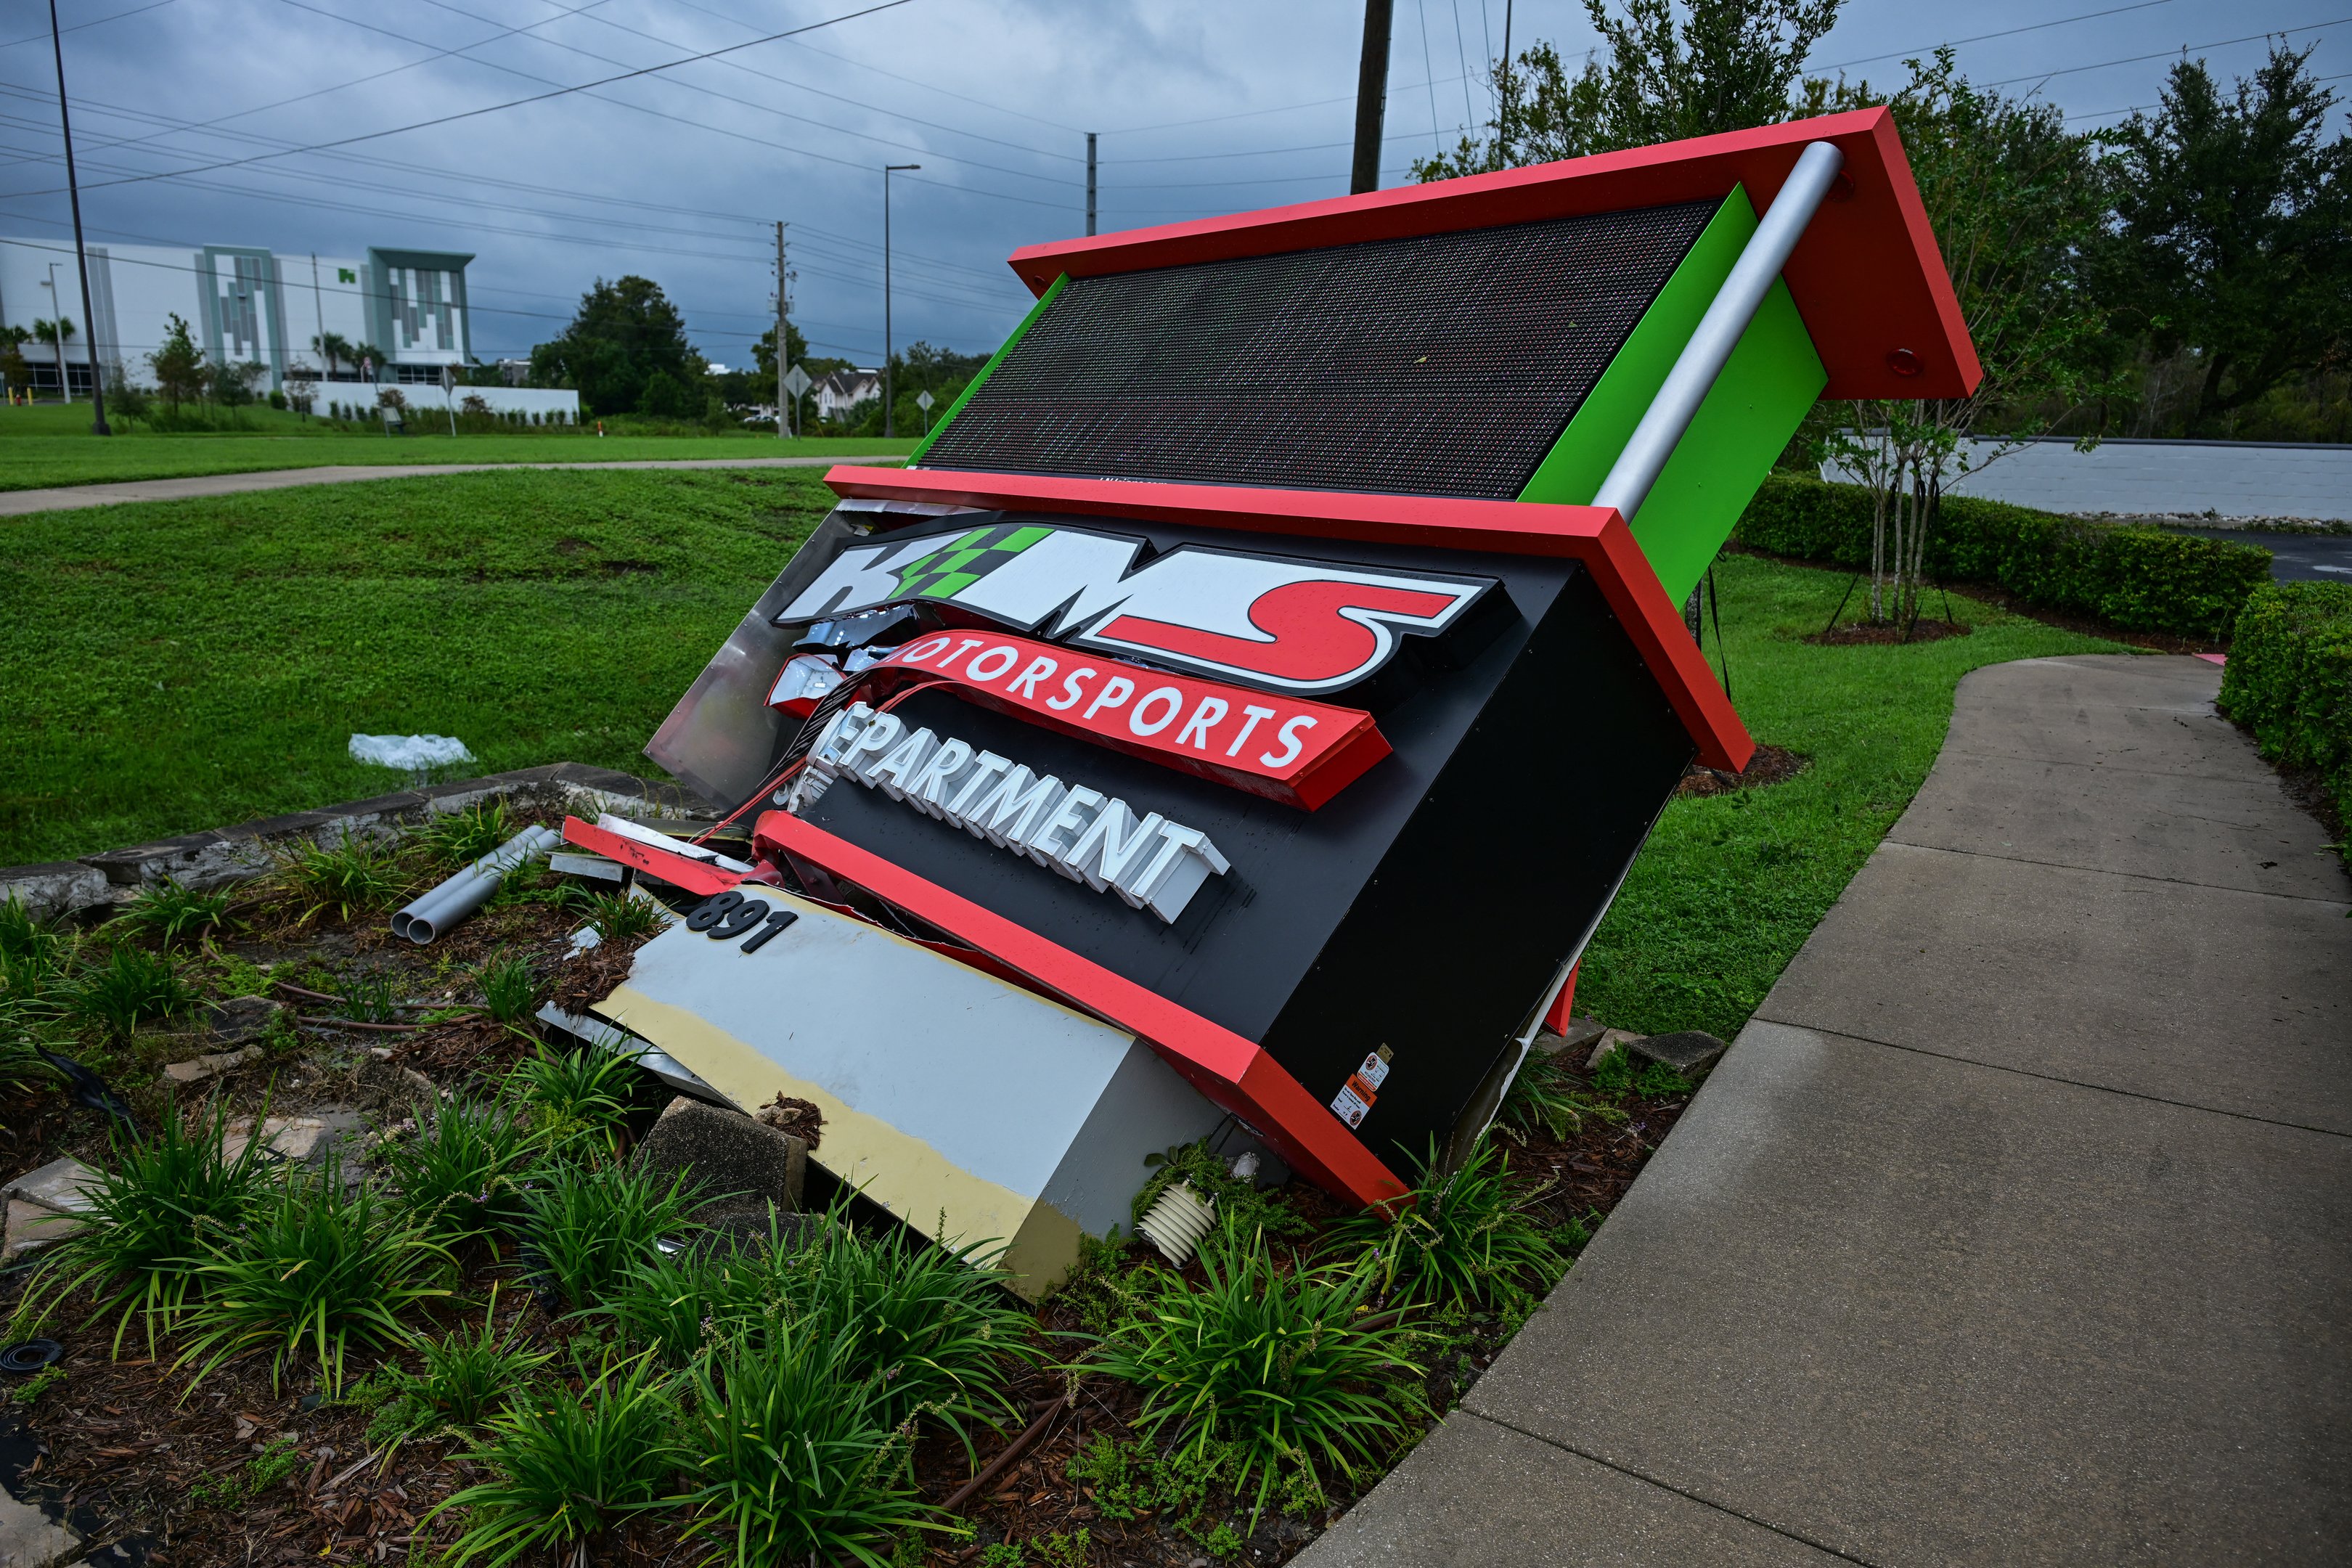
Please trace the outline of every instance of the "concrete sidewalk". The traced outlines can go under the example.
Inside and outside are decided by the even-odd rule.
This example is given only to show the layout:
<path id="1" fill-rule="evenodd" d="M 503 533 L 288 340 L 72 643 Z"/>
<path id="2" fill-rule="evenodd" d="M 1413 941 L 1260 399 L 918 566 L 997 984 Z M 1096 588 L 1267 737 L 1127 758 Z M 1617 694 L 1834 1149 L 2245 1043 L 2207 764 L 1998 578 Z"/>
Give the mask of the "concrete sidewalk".
<path id="1" fill-rule="evenodd" d="M 348 465 L 161 479 L 0 492 L 0 517 L 141 501 L 188 499 L 304 486 L 505 470 L 783 468 L 825 467 L 839 463 L 903 462 L 901 454 L 886 455 L 542 463 L 428 464 L 370 466 Z"/>
<path id="2" fill-rule="evenodd" d="M 1305 1568 L 1348 1564 L 2342 1563 L 2352 1559 L 2352 887 L 2315 822 L 2294 808 L 2245 741 L 2211 710 L 2221 672 L 2194 658 L 2079 657 L 1989 667 L 1963 680 L 1944 753 L 1908 812 L 1819 928 L 1568 1279 L 1439 1430 L 1298 1563 Z"/>

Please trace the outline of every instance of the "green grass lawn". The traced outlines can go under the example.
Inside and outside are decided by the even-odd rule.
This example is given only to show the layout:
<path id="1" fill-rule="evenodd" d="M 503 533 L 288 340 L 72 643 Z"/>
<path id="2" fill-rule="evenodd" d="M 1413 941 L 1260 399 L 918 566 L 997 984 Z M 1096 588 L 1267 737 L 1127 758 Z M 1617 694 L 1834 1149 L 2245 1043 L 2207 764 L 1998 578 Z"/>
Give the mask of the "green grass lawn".
<path id="1" fill-rule="evenodd" d="M 640 746 L 830 503 L 815 470 L 493 472 L 43 513 L 0 521 L 0 864 L 46 860 L 404 787 L 399 775 L 348 760 L 350 733 L 443 732 L 465 740 L 488 773 L 565 759 L 643 772 Z"/>
<path id="2" fill-rule="evenodd" d="M 240 411 L 251 430 L 162 435 L 131 426 L 105 439 L 89 434 L 89 405 L 0 406 L 0 490 L 335 465 L 395 466 L 440 463 L 562 462 L 877 455 L 912 451 L 913 438 L 799 438 L 786 441 L 754 430 L 706 436 L 615 435 L 600 438 L 591 430 L 551 428 L 493 435 L 435 435 L 428 416 L 412 414 L 409 436 L 396 437 L 339 429 L 330 423 L 259 406 Z"/>
<path id="3" fill-rule="evenodd" d="M 502 472 L 0 519 L 0 863 L 47 860 L 379 793 L 404 781 L 345 755 L 352 731 L 457 735 L 490 772 L 567 760 L 646 772 L 639 748 L 829 503 L 815 470 Z M 1812 765 L 1785 784 L 1671 805 L 1586 956 L 1578 1009 L 1629 1029 L 1736 1031 L 1919 786 L 1942 742 L 1958 678 L 1983 663 L 2116 647 L 1954 598 L 1975 635 L 1908 647 L 1812 647 L 1801 639 L 1825 621 L 1845 576 L 1739 555 L 1719 565 L 1734 693 L 1756 737 L 1805 754 Z"/>
<path id="4" fill-rule="evenodd" d="M 1583 959 L 1575 1009 L 1614 1026 L 1647 1033 L 1698 1027 L 1731 1038 L 1922 784 L 1942 745 L 1958 678 L 1982 665 L 2053 654 L 2131 652 L 2119 645 L 2054 629 L 1955 595 L 1954 617 L 1976 628 L 1971 636 L 1906 647 L 1813 647 L 1801 640 L 1826 624 L 1848 575 L 1733 554 L 1717 565 L 1733 696 L 1753 736 L 1808 756 L 1811 766 L 1792 780 L 1767 788 L 1674 801 L 1667 808 Z"/>

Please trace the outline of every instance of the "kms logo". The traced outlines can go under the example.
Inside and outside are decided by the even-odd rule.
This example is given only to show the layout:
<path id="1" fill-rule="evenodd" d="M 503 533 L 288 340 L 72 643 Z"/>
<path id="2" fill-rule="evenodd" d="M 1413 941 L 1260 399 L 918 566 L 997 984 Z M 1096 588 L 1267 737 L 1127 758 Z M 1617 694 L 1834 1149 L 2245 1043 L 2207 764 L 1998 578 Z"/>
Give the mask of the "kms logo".
<path id="1" fill-rule="evenodd" d="M 1482 594 L 1498 585 L 1491 579 L 1399 573 L 1183 544 L 1135 569 L 1143 541 L 1067 528 L 996 524 L 963 533 L 846 548 L 774 618 L 780 623 L 809 621 L 889 605 L 928 601 L 950 605 L 1023 631 L 1302 694 L 1342 689 L 1371 675 L 1393 654 L 1399 635 L 1435 636 L 1458 620 Z"/>

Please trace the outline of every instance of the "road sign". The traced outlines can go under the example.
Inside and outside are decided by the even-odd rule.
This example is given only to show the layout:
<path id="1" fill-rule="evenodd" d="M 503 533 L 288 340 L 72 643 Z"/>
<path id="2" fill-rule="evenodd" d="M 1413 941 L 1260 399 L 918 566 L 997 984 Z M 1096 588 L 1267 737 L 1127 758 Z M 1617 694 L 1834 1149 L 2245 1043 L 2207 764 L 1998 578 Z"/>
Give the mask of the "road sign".
<path id="1" fill-rule="evenodd" d="M 452 364 L 445 363 L 441 368 L 441 382 L 445 394 L 452 393 L 456 384 L 456 367 Z"/>
<path id="2" fill-rule="evenodd" d="M 789 368 L 783 379 L 783 384 L 789 395 L 797 397 L 804 394 L 814 383 L 801 365 L 795 364 Z"/>
<path id="3" fill-rule="evenodd" d="M 926 390 L 919 395 L 916 400 L 919 406 L 927 413 L 934 405 L 935 401 L 931 394 Z"/>

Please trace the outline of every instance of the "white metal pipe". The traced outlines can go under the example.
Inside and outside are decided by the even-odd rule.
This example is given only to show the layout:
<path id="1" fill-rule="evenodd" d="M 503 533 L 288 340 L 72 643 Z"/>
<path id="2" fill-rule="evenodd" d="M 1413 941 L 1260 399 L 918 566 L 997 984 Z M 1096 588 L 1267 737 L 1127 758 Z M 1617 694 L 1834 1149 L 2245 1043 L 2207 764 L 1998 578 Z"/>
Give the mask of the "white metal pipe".
<path id="1" fill-rule="evenodd" d="M 1843 155 L 1832 143 L 1818 142 L 1807 145 L 1593 499 L 1593 504 L 1613 508 L 1630 523 L 1640 509 L 1842 168 Z"/>
<path id="2" fill-rule="evenodd" d="M 398 911 L 392 921 L 394 933 L 420 944 L 427 943 L 479 909 L 493 894 L 505 875 L 561 842 L 560 836 L 547 827 L 536 826 L 523 829 L 493 852 L 463 869 Z"/>

